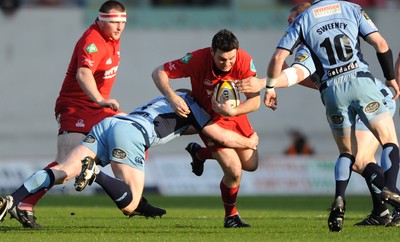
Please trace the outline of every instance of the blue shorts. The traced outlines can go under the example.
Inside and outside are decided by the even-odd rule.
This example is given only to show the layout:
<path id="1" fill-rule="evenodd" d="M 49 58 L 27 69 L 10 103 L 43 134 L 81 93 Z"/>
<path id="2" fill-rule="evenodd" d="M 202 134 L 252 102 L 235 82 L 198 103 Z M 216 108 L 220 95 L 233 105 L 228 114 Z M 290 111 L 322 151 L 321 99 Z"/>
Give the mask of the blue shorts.
<path id="1" fill-rule="evenodd" d="M 140 170 L 144 171 L 145 149 L 146 142 L 142 132 L 133 124 L 133 121 L 120 119 L 113 117 L 105 119 L 98 124 L 94 126 L 89 134 L 81 143 L 83 145 L 87 147 L 95 153 L 96 153 L 103 167 L 109 164 L 111 160 L 116 162 L 123 163 Z"/>
<path id="2" fill-rule="evenodd" d="M 396 101 L 392 99 L 393 96 L 391 92 L 388 87 L 384 86 L 382 82 L 378 80 L 376 80 L 377 88 L 380 90 L 384 97 L 383 104 L 388 108 L 392 115 L 393 116 L 394 116 L 396 109 Z M 356 127 L 355 125 L 356 130 L 362 130 L 367 131 L 369 130 L 366 125 L 362 122 L 358 115 L 356 117 Z"/>
<path id="3" fill-rule="evenodd" d="M 376 86 L 374 77 L 369 72 L 353 72 L 353 73 L 341 75 L 337 77 L 333 78 L 328 81 L 329 83 L 325 89 L 321 91 L 321 98 L 326 108 L 326 116 L 329 124 L 332 129 L 343 129 L 355 125 L 357 114 L 364 123 L 368 122 L 380 114 L 390 111 L 384 104 L 384 97 L 380 91 Z"/>

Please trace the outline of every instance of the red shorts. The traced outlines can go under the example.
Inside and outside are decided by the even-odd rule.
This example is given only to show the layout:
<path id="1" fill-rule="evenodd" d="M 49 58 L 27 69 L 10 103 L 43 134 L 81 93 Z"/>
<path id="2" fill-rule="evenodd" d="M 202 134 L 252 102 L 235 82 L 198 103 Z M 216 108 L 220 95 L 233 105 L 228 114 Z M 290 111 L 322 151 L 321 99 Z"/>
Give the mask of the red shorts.
<path id="1" fill-rule="evenodd" d="M 109 108 L 94 108 L 72 107 L 66 107 L 62 108 L 55 113 L 57 121 L 59 125 L 59 133 L 62 133 L 66 131 L 70 132 L 87 133 L 91 131 L 92 127 L 104 119 L 108 117 L 113 116 L 121 112 L 119 111 L 114 111 Z"/>
<path id="2" fill-rule="evenodd" d="M 246 115 L 239 115 L 241 116 L 237 116 L 229 118 L 225 118 L 213 119 L 213 121 L 221 127 L 225 129 L 233 131 L 244 136 L 248 138 L 249 137 L 254 133 L 254 131 Z M 207 148 L 208 148 L 213 152 L 222 149 L 227 147 L 222 146 L 218 143 L 217 143 L 212 139 L 201 133 L 199 133 L 200 136 Z"/>

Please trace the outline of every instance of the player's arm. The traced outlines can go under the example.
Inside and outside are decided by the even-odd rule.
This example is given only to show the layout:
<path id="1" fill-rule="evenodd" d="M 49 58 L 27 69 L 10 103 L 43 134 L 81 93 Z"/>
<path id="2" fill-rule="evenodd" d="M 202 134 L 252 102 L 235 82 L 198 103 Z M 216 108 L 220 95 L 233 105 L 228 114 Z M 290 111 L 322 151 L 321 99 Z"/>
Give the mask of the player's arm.
<path id="1" fill-rule="evenodd" d="M 258 143 L 258 137 L 255 131 L 249 138 L 248 138 L 237 133 L 233 131 L 225 129 L 221 127 L 213 122 L 211 122 L 202 129 L 202 133 L 215 141 L 219 143 L 223 146 L 229 148 L 238 148 L 251 149 L 256 150 Z"/>
<path id="2" fill-rule="evenodd" d="M 395 77 L 398 85 L 400 86 L 400 52 L 399 54 L 395 64 Z"/>
<path id="3" fill-rule="evenodd" d="M 212 122 L 204 127 L 201 132 L 218 143 L 225 147 L 234 149 L 238 148 L 247 149 L 251 149 L 256 150 L 257 148 L 259 138 L 256 132 L 255 132 L 248 138 L 230 130 L 224 129 L 213 122 Z M 196 129 L 191 125 L 182 135 L 192 135 L 198 133 Z"/>
<path id="4" fill-rule="evenodd" d="M 175 93 L 170 84 L 168 75 L 167 74 L 164 69 L 164 65 L 162 65 L 158 67 L 152 72 L 152 78 L 156 86 L 161 93 L 166 97 L 176 114 L 177 114 L 181 117 L 183 117 L 187 118 L 190 111 L 185 101 L 179 96 Z"/>
<path id="5" fill-rule="evenodd" d="M 84 93 L 94 102 L 98 104 L 102 107 L 108 107 L 114 110 L 118 110 L 119 108 L 119 103 L 114 99 L 104 99 L 103 97 L 98 90 L 96 82 L 91 70 L 89 68 L 85 67 L 79 67 L 76 74 L 76 79 Z"/>
<path id="6" fill-rule="evenodd" d="M 379 32 L 375 32 L 370 34 L 366 37 L 366 41 L 373 46 L 376 51 L 377 57 L 383 72 L 385 79 L 386 77 L 386 82 L 385 82 L 388 87 L 392 87 L 395 92 L 393 98 L 393 99 L 397 99 L 400 94 L 399 86 L 395 79 L 395 74 L 393 62 L 393 55 L 391 50 L 385 39 L 381 36 Z"/>

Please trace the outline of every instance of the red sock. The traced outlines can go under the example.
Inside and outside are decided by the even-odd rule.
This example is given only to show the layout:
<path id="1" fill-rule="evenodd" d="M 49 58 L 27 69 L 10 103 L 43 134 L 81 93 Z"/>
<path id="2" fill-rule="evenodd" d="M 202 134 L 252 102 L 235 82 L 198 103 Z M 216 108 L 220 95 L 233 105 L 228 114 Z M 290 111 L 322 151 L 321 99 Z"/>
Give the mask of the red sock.
<path id="1" fill-rule="evenodd" d="M 234 188 L 230 188 L 225 185 L 221 179 L 220 185 L 221 195 L 224 206 L 225 212 L 225 217 L 228 217 L 237 214 L 236 201 L 237 196 L 240 185 Z"/>
<path id="2" fill-rule="evenodd" d="M 199 159 L 202 160 L 213 159 L 212 155 L 212 151 L 208 148 L 205 148 L 203 147 L 199 149 L 196 154 Z"/>
<path id="3" fill-rule="evenodd" d="M 19 203 L 18 208 L 22 209 L 23 210 L 33 210 L 33 209 L 42 197 L 50 188 L 48 189 L 44 189 L 34 194 L 29 196 L 23 200 Z M 59 163 L 55 161 L 46 166 L 44 169 L 48 169 L 57 165 Z"/>

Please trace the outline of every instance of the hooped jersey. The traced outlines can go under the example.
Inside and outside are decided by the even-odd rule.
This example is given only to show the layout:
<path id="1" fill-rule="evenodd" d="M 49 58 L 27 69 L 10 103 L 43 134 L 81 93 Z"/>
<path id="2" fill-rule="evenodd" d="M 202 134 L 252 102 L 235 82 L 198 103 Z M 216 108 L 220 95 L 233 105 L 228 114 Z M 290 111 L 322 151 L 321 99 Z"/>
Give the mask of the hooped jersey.
<path id="1" fill-rule="evenodd" d="M 97 109 L 101 108 L 98 104 L 92 101 L 84 92 L 76 79 L 76 74 L 79 67 L 88 67 L 92 72 L 95 79 L 98 90 L 104 99 L 108 99 L 115 81 L 120 59 L 120 47 L 119 40 L 114 40 L 103 35 L 97 24 L 93 23 L 85 32 L 77 42 L 74 49 L 62 87 L 60 91 L 59 96 L 56 102 L 56 112 L 65 106 L 72 107 L 83 107 Z"/>
<path id="2" fill-rule="evenodd" d="M 196 103 L 192 97 L 182 92 L 176 92 L 187 104 L 190 110 L 188 118 L 179 117 L 171 107 L 167 99 L 163 96 L 158 97 L 148 102 L 147 104 L 137 108 L 131 112 L 128 116 L 116 116 L 116 118 L 134 121 L 144 128 L 149 137 L 149 142 L 150 146 L 154 146 L 164 144 L 173 139 L 181 136 L 184 131 L 186 131 L 189 126 L 192 125 L 199 131 L 203 129 L 206 124 L 210 121 L 210 116 Z"/>
<path id="3" fill-rule="evenodd" d="M 296 18 L 288 28 L 284 36 L 279 43 L 277 48 L 286 49 L 292 53 L 300 42 L 306 45 L 310 52 L 316 67 L 317 73 L 323 82 L 328 79 L 342 74 L 361 70 L 365 71 L 368 67 L 368 63 L 364 60 L 360 48 L 359 37 L 364 38 L 370 34 L 378 31 L 375 25 L 364 11 L 359 5 L 344 1 L 330 0 L 321 0 L 314 2 L 310 8 L 309 8 Z"/>

